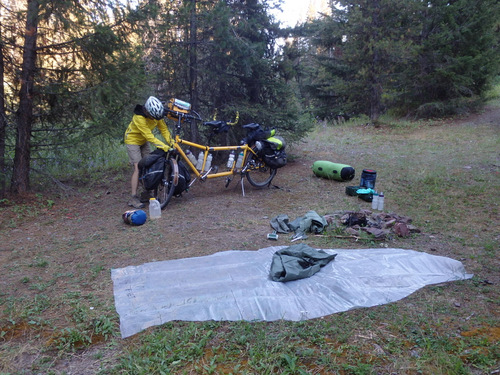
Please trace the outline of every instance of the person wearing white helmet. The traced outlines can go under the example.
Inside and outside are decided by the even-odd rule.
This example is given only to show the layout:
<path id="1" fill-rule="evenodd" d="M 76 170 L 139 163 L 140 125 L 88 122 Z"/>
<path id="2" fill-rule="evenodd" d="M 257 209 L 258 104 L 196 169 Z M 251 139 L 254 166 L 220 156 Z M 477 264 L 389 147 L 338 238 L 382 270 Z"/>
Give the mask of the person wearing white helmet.
<path id="1" fill-rule="evenodd" d="M 130 162 L 134 168 L 131 180 L 131 197 L 127 205 L 137 208 L 143 208 L 144 206 L 137 194 L 139 182 L 139 171 L 138 164 L 142 157 L 146 156 L 151 152 L 150 145 L 151 144 L 160 149 L 167 151 L 172 147 L 173 143 L 171 134 L 164 120 L 165 112 L 162 102 L 154 96 L 150 96 L 147 100 L 144 106 L 138 104 L 135 108 L 133 117 L 125 133 L 124 138 Z M 165 141 L 165 143 L 158 139 L 152 132 L 157 127 Z"/>

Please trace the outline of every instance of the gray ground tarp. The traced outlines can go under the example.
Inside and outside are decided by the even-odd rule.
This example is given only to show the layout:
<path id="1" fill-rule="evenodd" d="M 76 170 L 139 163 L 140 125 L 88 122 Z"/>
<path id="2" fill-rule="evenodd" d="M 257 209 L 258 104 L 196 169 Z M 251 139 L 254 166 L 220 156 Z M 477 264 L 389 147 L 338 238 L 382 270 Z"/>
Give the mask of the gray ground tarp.
<path id="1" fill-rule="evenodd" d="M 146 328 L 174 320 L 192 321 L 223 320 L 272 321 L 281 319 L 295 321 L 320 317 L 355 308 L 375 306 L 402 299 L 425 285 L 467 279 L 471 277 L 460 262 L 452 259 L 409 250 L 388 248 L 355 250 L 333 249 L 323 250 L 331 254 L 336 253 L 337 257 L 311 277 L 284 283 L 271 281 L 269 272 L 273 254 L 285 246 L 276 246 L 253 251 L 224 251 L 208 256 L 150 263 L 111 270 L 111 274 L 114 285 L 115 306 L 120 318 L 121 333 L 123 338 L 130 336 Z"/>

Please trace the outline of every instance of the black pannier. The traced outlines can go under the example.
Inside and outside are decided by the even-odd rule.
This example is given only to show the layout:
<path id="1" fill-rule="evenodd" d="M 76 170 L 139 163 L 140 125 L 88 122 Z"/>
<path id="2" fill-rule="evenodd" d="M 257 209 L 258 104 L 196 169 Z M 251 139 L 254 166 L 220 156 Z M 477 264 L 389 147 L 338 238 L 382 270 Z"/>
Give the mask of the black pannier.
<path id="1" fill-rule="evenodd" d="M 191 181 L 191 176 L 188 168 L 183 162 L 179 160 L 177 163 L 178 163 L 178 171 L 179 173 L 178 178 L 178 182 L 175 188 L 174 193 L 175 196 L 180 196 L 183 192 L 187 190 Z"/>
<path id="2" fill-rule="evenodd" d="M 275 133 L 275 129 L 262 129 L 258 124 L 254 124 L 258 127 L 257 128 L 253 130 L 248 132 L 247 136 L 244 138 L 242 142 L 245 143 L 249 144 L 251 147 L 257 141 L 265 140 L 270 137 L 272 137 Z M 253 124 L 248 124 L 251 125 Z"/>
<path id="3" fill-rule="evenodd" d="M 138 165 L 139 169 L 140 177 L 146 190 L 152 190 L 156 188 L 159 184 L 162 179 L 166 159 L 165 155 L 166 155 L 165 151 L 158 149 L 142 158 Z"/>
<path id="4" fill-rule="evenodd" d="M 279 150 L 281 151 L 275 151 L 271 154 L 266 154 L 263 158 L 266 164 L 270 167 L 274 169 L 277 169 L 282 167 L 286 165 L 287 163 L 287 156 L 285 151 L 283 150 Z"/>
<path id="5" fill-rule="evenodd" d="M 260 154 L 263 159 L 268 166 L 275 169 L 281 168 L 287 164 L 287 156 L 285 150 L 286 145 L 284 141 L 281 137 L 271 137 L 266 140 L 260 141 L 263 146 Z"/>
<path id="6" fill-rule="evenodd" d="M 259 155 L 270 168 L 277 169 L 287 165 L 287 156 L 285 151 L 286 143 L 284 139 L 279 136 L 275 136 L 276 130 L 274 129 L 262 129 L 259 124 L 254 123 L 243 126 L 249 130 L 247 136 L 242 141 L 242 143 L 248 143 L 250 146 L 257 145 Z"/>

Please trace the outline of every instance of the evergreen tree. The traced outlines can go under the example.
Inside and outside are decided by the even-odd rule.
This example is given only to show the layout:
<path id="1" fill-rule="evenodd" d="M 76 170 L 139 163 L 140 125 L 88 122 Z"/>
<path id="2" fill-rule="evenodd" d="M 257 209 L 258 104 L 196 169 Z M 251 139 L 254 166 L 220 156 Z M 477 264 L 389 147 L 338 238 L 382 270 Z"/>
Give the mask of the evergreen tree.
<path id="1" fill-rule="evenodd" d="M 332 16 L 318 23 L 314 41 L 319 48 L 316 56 L 317 68 L 311 77 L 310 93 L 318 105 L 318 113 L 326 117 L 325 108 L 334 109 L 334 113 L 350 111 L 356 114 L 367 114 L 375 124 L 382 112 L 389 110 L 402 114 L 415 112 L 420 115 L 441 115 L 449 113 L 463 105 L 464 99 L 482 95 L 499 69 L 498 36 L 493 35 L 498 18 L 498 4 L 495 0 L 477 1 L 457 0 L 453 1 L 439 0 L 426 2 L 401 0 L 343 0 L 338 2 L 342 7 L 333 9 Z"/>
<path id="2" fill-rule="evenodd" d="M 28 191 L 30 187 L 30 174 L 34 152 L 37 157 L 55 156 L 60 147 L 71 147 L 96 135 L 112 131 L 117 120 L 122 116 L 121 111 L 131 92 L 130 87 L 140 84 L 137 80 L 137 55 L 126 44 L 131 25 L 127 22 L 119 4 L 110 9 L 108 1 L 94 1 L 90 3 L 75 1 L 56 2 L 45 0 L 28 0 L 23 7 L 21 2 L 11 1 L 12 9 L 19 10 L 12 14 L 25 20 L 22 34 L 11 33 L 5 46 L 14 68 L 6 74 L 6 82 L 11 91 L 19 93 L 18 102 L 14 96 L 6 96 L 10 101 L 7 107 L 16 110 L 16 123 L 15 149 L 11 181 L 11 191 L 17 193 Z M 14 138 L 12 134 L 7 134 L 5 138 L 9 140 Z M 17 29 L 13 23 L 11 29 Z"/>
<path id="3" fill-rule="evenodd" d="M 467 102 L 482 95 L 498 73 L 500 60 L 497 31 L 500 17 L 498 0 L 458 0 L 452 1 L 434 0 L 426 3 L 417 13 L 419 25 L 413 40 L 416 47 L 415 56 L 402 71 L 403 75 L 402 86 L 406 89 L 399 91 L 396 103 L 400 113 L 415 112 L 420 117 L 427 117 L 449 115 L 468 108 Z"/>
<path id="4" fill-rule="evenodd" d="M 162 4 L 163 8 L 155 19 L 156 33 L 151 33 L 152 45 L 158 56 L 155 62 L 159 81 L 164 82 L 158 94 L 165 100 L 173 96 L 189 101 L 196 97 L 197 106 L 193 109 L 208 117 L 217 111 L 218 118 L 231 119 L 239 112 L 241 123 L 258 122 L 265 126 L 274 126 L 295 133 L 299 136 L 303 133 L 297 125 L 298 110 L 293 98 L 293 93 L 282 78 L 275 63 L 276 59 L 275 41 L 279 30 L 268 15 L 266 6 L 255 0 L 236 2 L 219 1 L 215 2 L 196 1 L 196 18 L 192 12 L 192 2 Z M 196 21 L 197 28 L 190 26 Z M 193 61 L 197 62 L 194 70 Z M 195 50 L 196 58 L 192 57 Z"/>
<path id="5" fill-rule="evenodd" d="M 2 28 L 0 26 L 0 197 L 2 197 L 5 192 L 6 188 L 6 167 L 5 156 L 6 136 L 7 120 L 6 116 L 5 99 L 6 92 L 4 84 L 4 77 L 5 67 L 4 60 L 5 62 L 4 53 L 4 45 Z M 2 11 L 0 8 L 0 15 Z"/>
<path id="6" fill-rule="evenodd" d="M 394 83 L 396 66 L 407 53 L 408 45 L 404 37 L 411 24 L 409 17 L 411 10 L 408 1 L 394 0 L 344 0 L 339 2 L 340 7 L 332 9 L 332 17 L 326 18 L 320 26 L 317 42 L 322 51 L 318 54 L 319 73 L 314 79 L 311 89 L 314 95 L 324 107 L 334 108 L 337 113 L 350 112 L 368 115 L 375 124 L 385 107 L 384 97 Z"/>

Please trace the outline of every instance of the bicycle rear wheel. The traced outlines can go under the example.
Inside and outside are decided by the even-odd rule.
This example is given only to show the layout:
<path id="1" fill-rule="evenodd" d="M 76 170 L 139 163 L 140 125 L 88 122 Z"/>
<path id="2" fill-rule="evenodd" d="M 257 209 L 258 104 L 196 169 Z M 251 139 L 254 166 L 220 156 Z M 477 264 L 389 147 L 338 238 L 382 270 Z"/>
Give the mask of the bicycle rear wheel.
<path id="1" fill-rule="evenodd" d="M 174 178 L 174 171 L 178 169 L 174 168 L 176 161 L 172 159 L 167 159 L 164 171 L 164 175 L 160 183 L 154 192 L 156 198 L 159 202 L 162 210 L 168 205 L 168 204 L 174 193 L 175 187 L 173 182 Z"/>
<path id="2" fill-rule="evenodd" d="M 248 158 L 246 176 L 247 179 L 251 185 L 258 188 L 262 188 L 270 185 L 271 182 L 277 173 L 277 169 L 271 168 L 265 164 L 262 160 L 252 153 Z"/>

